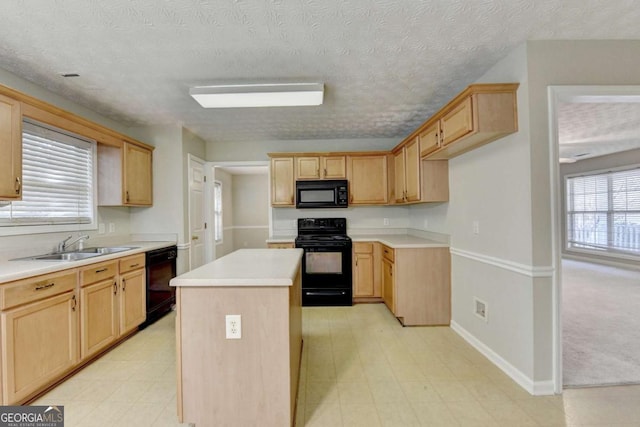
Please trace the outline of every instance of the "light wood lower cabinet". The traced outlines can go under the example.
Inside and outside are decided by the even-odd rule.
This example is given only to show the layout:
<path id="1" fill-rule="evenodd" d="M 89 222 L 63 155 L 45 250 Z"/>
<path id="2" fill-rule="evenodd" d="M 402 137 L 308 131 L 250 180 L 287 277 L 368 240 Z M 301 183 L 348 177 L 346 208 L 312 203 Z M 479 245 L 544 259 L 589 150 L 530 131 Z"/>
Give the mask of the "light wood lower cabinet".
<path id="1" fill-rule="evenodd" d="M 405 326 L 412 325 L 449 325 L 451 313 L 450 268 L 450 254 L 448 248 L 405 248 L 393 249 L 383 245 L 382 267 L 383 271 L 383 301 L 392 312 Z"/>
<path id="2" fill-rule="evenodd" d="M 380 244 L 376 242 L 353 242 L 353 258 L 352 262 L 353 268 L 353 292 L 354 302 L 378 300 L 382 297 L 382 288 L 380 268 Z"/>
<path id="3" fill-rule="evenodd" d="M 80 269 L 81 335 L 81 358 L 85 359 L 97 353 L 118 339 L 118 261 L 110 261 L 110 262 L 94 264 Z"/>
<path id="4" fill-rule="evenodd" d="M 75 270 L 68 272 L 41 276 L 37 278 L 18 281 L 2 288 L 3 310 L 0 316 L 2 351 L 2 403 L 6 405 L 22 401 L 61 377 L 75 366 L 79 360 L 78 331 L 78 302 L 76 294 L 77 274 Z M 7 306 L 19 301 L 27 303 L 14 307 Z M 11 293 L 17 298 L 6 298 Z"/>
<path id="5" fill-rule="evenodd" d="M 99 282 L 82 288 L 81 291 L 81 344 L 82 342 L 81 355 L 84 360 L 85 359 L 100 351 L 115 341 L 118 337 L 118 329 L 117 280 L 114 276 L 114 278 Z"/>
<path id="6" fill-rule="evenodd" d="M 122 274 L 120 281 L 121 283 L 121 290 L 119 302 L 120 307 L 120 335 L 125 334 L 134 329 L 146 320 L 146 307 L 145 272 L 143 268 Z"/>
<path id="7" fill-rule="evenodd" d="M 280 242 L 276 243 L 268 243 L 267 246 L 270 249 L 286 249 L 295 248 L 295 243 L 293 242 Z"/>
<path id="8" fill-rule="evenodd" d="M 86 266 L 0 284 L 0 360 L 1 372 L 0 405 L 22 404 L 117 342 L 145 321 L 146 312 L 145 253 Z"/>

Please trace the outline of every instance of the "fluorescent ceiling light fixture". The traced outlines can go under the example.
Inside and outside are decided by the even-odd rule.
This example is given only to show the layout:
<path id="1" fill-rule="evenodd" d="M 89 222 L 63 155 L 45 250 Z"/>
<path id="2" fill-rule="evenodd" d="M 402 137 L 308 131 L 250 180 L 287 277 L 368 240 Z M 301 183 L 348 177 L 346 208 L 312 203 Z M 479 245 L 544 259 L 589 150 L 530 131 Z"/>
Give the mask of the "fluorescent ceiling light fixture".
<path id="1" fill-rule="evenodd" d="M 322 105 L 323 101 L 323 95 L 324 87 L 323 83 L 285 83 L 283 84 L 248 84 L 226 85 L 203 86 L 190 88 L 189 94 L 204 108 L 224 108 L 257 107 L 304 106 Z"/>

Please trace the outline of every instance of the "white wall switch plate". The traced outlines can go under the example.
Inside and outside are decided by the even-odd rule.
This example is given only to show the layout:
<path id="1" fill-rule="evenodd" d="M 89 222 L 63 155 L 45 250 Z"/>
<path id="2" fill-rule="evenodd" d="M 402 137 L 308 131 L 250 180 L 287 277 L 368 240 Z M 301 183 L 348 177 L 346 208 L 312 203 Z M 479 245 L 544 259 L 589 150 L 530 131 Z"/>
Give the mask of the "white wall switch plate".
<path id="1" fill-rule="evenodd" d="M 478 235 L 480 231 L 479 222 L 478 220 L 474 220 L 472 224 L 473 229 L 473 233 L 477 235 Z"/>
<path id="2" fill-rule="evenodd" d="M 98 232 L 100 234 L 105 234 L 105 224 L 103 223 L 99 223 Z"/>
<path id="3" fill-rule="evenodd" d="M 385 226 L 389 226 L 390 223 L 389 218 L 383 218 L 383 225 Z"/>
<path id="4" fill-rule="evenodd" d="M 108 226 L 108 232 L 110 233 L 114 233 L 116 229 L 115 223 L 109 223 Z"/>
<path id="5" fill-rule="evenodd" d="M 226 339 L 241 339 L 242 334 L 241 331 L 241 315 L 225 315 L 226 327 Z"/>

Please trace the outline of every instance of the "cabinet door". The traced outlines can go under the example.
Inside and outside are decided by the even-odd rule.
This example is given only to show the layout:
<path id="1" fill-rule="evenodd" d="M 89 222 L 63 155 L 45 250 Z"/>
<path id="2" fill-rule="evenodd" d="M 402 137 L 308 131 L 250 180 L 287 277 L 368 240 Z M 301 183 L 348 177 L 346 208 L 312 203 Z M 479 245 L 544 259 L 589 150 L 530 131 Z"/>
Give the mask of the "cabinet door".
<path id="1" fill-rule="evenodd" d="M 405 203 L 405 166 L 404 149 L 394 155 L 394 177 L 395 199 L 396 203 Z"/>
<path id="2" fill-rule="evenodd" d="M 144 269 L 139 269 L 122 275 L 120 281 L 121 283 L 119 304 L 120 312 L 120 335 L 127 333 L 138 326 L 146 320 L 146 303 L 145 274 Z"/>
<path id="3" fill-rule="evenodd" d="M 440 121 L 437 121 L 434 123 L 419 134 L 420 148 L 420 157 L 424 157 L 440 148 Z"/>
<path id="4" fill-rule="evenodd" d="M 441 121 L 441 129 L 443 134 L 442 141 L 442 145 L 445 146 L 453 142 L 467 134 L 473 130 L 472 98 L 468 97 L 454 108 L 442 117 Z"/>
<path id="5" fill-rule="evenodd" d="M 383 284 L 383 298 L 384 302 L 391 311 L 394 315 L 396 311 L 395 304 L 395 287 L 393 269 L 394 271 L 394 265 L 388 259 L 383 259 L 382 264 L 383 272 L 382 276 Z"/>
<path id="6" fill-rule="evenodd" d="M 23 400 L 46 384 L 62 376 L 78 362 L 78 317 L 76 296 L 74 292 L 69 292 L 3 312 L 1 317 L 3 398 L 3 404 L 11 404 Z"/>
<path id="7" fill-rule="evenodd" d="M 320 179 L 320 157 L 296 157 L 296 179 Z"/>
<path id="8" fill-rule="evenodd" d="M 409 202 L 415 201 L 419 201 L 421 197 L 420 172 L 419 138 L 415 138 L 412 142 L 408 144 L 404 147 L 405 157 L 405 200 Z"/>
<path id="9" fill-rule="evenodd" d="M 354 276 L 353 297 L 371 297 L 375 296 L 375 292 L 373 276 L 373 252 L 354 252 Z"/>
<path id="10" fill-rule="evenodd" d="M 118 335 L 118 298 L 117 294 L 118 290 L 117 278 L 112 278 L 83 288 L 81 290 L 81 356 L 83 359 L 88 357 L 102 349 L 117 339 Z"/>
<path id="11" fill-rule="evenodd" d="M 268 243 L 267 247 L 270 249 L 286 249 L 295 248 L 295 244 L 293 242 L 289 243 L 284 242 L 282 243 Z"/>
<path id="12" fill-rule="evenodd" d="M 21 115 L 20 102 L 4 96 L 0 95 L 0 200 L 20 200 L 22 196 L 22 119 Z"/>
<path id="13" fill-rule="evenodd" d="M 124 197 L 125 205 L 152 205 L 152 152 L 145 148 L 129 143 L 124 143 L 124 157 L 123 161 L 124 169 Z"/>
<path id="14" fill-rule="evenodd" d="M 347 175 L 349 182 L 350 204 L 356 205 L 360 204 L 367 205 L 388 203 L 388 184 L 387 157 L 384 155 L 376 156 L 349 156 L 347 160 Z"/>
<path id="15" fill-rule="evenodd" d="M 342 179 L 346 178 L 346 160 L 345 156 L 330 156 L 326 157 L 322 157 L 322 170 L 324 179 Z"/>
<path id="16" fill-rule="evenodd" d="M 294 162 L 292 157 L 287 157 L 285 158 L 271 158 L 271 202 L 272 206 L 294 206 Z"/>

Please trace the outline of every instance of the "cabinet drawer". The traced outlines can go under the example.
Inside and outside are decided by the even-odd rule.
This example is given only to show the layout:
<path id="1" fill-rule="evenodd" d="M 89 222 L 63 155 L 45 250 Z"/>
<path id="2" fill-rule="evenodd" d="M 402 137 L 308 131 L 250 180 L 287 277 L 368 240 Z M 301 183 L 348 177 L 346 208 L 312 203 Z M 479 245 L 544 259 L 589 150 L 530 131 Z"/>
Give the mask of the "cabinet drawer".
<path id="1" fill-rule="evenodd" d="M 77 270 L 74 269 L 30 278 L 17 281 L 4 285 L 0 286 L 0 309 L 4 310 L 8 308 L 36 301 L 66 292 L 75 289 L 77 282 Z"/>
<path id="2" fill-rule="evenodd" d="M 355 253 L 373 253 L 373 243 L 369 242 L 354 242 L 353 244 L 353 248 Z"/>
<path id="3" fill-rule="evenodd" d="M 120 273 L 123 273 L 145 267 L 145 254 L 144 253 L 140 254 L 134 255 L 128 257 L 122 258 L 119 262 L 119 269 Z"/>
<path id="4" fill-rule="evenodd" d="M 268 246 L 269 249 L 284 249 L 295 248 L 295 244 L 293 242 L 289 243 L 288 242 L 286 243 L 269 243 Z"/>
<path id="5" fill-rule="evenodd" d="M 387 247 L 389 246 L 383 245 L 382 246 L 382 253 L 383 257 L 393 263 L 394 261 L 394 249 Z"/>
<path id="6" fill-rule="evenodd" d="M 95 264 L 85 267 L 80 270 L 80 280 L 81 286 L 83 286 L 114 277 L 118 274 L 118 261 L 107 262 Z"/>

